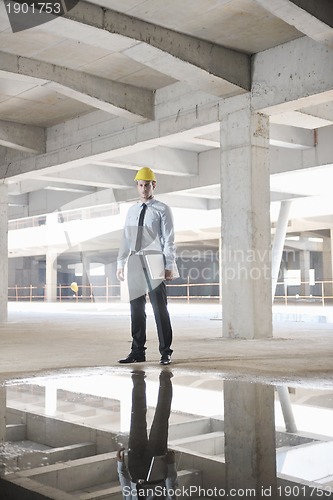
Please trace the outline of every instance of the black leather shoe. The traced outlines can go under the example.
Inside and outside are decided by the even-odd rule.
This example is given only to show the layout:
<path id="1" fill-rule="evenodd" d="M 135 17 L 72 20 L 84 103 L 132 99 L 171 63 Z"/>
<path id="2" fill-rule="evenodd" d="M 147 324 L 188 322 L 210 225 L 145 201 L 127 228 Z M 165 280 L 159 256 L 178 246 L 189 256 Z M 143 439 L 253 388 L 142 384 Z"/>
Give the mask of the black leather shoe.
<path id="1" fill-rule="evenodd" d="M 131 353 L 126 357 L 117 361 L 122 364 L 126 364 L 140 362 L 145 362 L 146 360 L 145 355 L 135 355 Z"/>
<path id="2" fill-rule="evenodd" d="M 160 362 L 160 364 L 165 365 L 169 365 L 171 362 L 171 355 L 165 354 L 164 353 L 161 357 Z"/>

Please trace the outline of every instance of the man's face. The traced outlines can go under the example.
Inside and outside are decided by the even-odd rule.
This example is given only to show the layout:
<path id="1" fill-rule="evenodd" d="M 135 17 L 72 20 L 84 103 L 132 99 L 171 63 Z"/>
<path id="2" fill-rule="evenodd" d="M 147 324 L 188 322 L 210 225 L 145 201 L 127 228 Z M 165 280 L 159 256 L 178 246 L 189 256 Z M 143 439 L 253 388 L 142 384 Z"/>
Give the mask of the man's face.
<path id="1" fill-rule="evenodd" d="M 137 188 L 140 200 L 144 202 L 148 200 L 153 197 L 154 190 L 155 186 L 155 182 L 153 181 L 146 181 L 141 180 L 137 181 Z"/>

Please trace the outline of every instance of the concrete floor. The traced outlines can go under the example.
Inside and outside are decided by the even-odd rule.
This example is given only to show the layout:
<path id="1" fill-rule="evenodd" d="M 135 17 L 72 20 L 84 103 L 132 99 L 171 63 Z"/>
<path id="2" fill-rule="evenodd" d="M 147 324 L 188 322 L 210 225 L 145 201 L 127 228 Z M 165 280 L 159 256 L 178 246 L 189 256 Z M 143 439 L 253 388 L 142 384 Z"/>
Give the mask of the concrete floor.
<path id="1" fill-rule="evenodd" d="M 173 357 L 172 370 L 204 371 L 218 373 L 223 377 L 276 383 L 313 384 L 330 387 L 333 383 L 333 307 L 309 306 L 274 306 L 274 335 L 272 339 L 256 340 L 224 339 L 222 335 L 221 306 L 217 304 L 191 304 L 171 302 L 169 306 L 174 330 Z M 130 338 L 128 304 L 28 303 L 9 303 L 8 323 L 0 325 L 0 381 L 28 376 L 56 370 L 104 366 L 132 370 L 134 365 L 122 366 L 117 363 L 118 359 L 128 354 L 130 350 Z M 146 370 L 158 367 L 159 354 L 153 316 L 148 309 L 148 325 L 147 362 L 141 365 Z"/>

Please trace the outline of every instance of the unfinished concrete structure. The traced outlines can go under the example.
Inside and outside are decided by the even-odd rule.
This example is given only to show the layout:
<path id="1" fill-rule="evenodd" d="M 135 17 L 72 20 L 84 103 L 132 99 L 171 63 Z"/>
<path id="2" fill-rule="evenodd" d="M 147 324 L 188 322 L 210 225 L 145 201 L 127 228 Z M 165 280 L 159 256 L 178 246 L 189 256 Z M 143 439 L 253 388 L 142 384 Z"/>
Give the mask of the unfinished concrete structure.
<path id="1" fill-rule="evenodd" d="M 297 244 L 303 251 L 303 274 L 308 275 L 309 236 L 319 236 L 324 256 L 325 278 L 332 281 L 332 133 L 333 111 L 332 1 L 276 0 L 135 1 L 101 0 L 92 2 L 79 2 L 61 17 L 13 33 L 8 16 L 8 4 L 0 3 L 0 117 L 0 178 L 0 260 L 1 264 L 0 315 L 2 324 L 7 320 L 7 290 L 8 256 L 46 255 L 46 295 L 49 302 L 55 299 L 57 257 L 60 253 L 74 249 L 85 254 L 95 248 L 107 254 L 118 247 L 121 216 L 135 196 L 133 185 L 134 170 L 145 165 L 152 167 L 159 175 L 158 194 L 174 208 L 179 243 L 217 240 L 224 251 L 221 266 L 223 297 L 223 336 L 227 339 L 243 338 L 260 341 L 272 337 L 272 291 L 286 231 L 302 238 Z M 94 219 L 73 226 L 63 221 L 63 213 L 74 210 L 109 205 L 116 211 L 97 226 Z M 33 243 L 27 243 L 29 228 L 11 230 L 7 241 L 8 220 L 21 227 L 40 215 L 48 222 L 33 230 Z M 272 463 L 259 463 L 265 446 L 259 439 L 251 450 L 260 473 L 272 470 Z M 247 421 L 247 432 L 256 437 L 258 433 L 256 418 Z M 235 467 L 227 472 L 229 484 L 234 485 Z M 271 245 L 275 232 L 278 236 L 274 241 L 272 262 Z M 253 393 L 258 410 L 260 397 Z M 230 455 L 233 465 L 239 457 Z M 268 402 L 273 395 L 264 393 Z"/>
<path id="2" fill-rule="evenodd" d="M 282 0 L 272 2 L 259 0 L 197 2 L 153 1 L 123 3 L 109 0 L 105 2 L 79 2 L 62 16 L 35 26 L 9 24 L 8 5 L 1 4 L 1 178 L 1 255 L 2 269 L 1 318 L 6 319 L 7 221 L 42 215 L 51 223 L 45 234 L 35 231 L 33 245 L 22 245 L 23 233 L 10 236 L 10 256 L 46 254 L 46 291 L 48 300 L 54 299 L 57 254 L 72 248 L 80 248 L 83 254 L 92 246 L 109 251 L 118 245 L 119 227 L 115 218 L 108 228 L 70 232 L 50 215 L 72 209 L 116 203 L 118 207 L 134 198 L 133 171 L 143 165 L 153 166 L 159 176 L 158 194 L 175 208 L 178 241 L 220 240 L 227 256 L 221 263 L 224 304 L 224 336 L 258 338 L 271 336 L 271 230 L 277 220 L 280 204 L 294 199 L 289 211 L 289 230 L 306 238 L 318 231 L 325 249 L 325 279 L 332 279 L 330 180 L 332 157 L 332 5 L 329 0 L 317 2 Z M 308 275 L 309 263 L 304 257 L 303 274 Z M 303 244 L 304 256 L 310 247 Z"/>

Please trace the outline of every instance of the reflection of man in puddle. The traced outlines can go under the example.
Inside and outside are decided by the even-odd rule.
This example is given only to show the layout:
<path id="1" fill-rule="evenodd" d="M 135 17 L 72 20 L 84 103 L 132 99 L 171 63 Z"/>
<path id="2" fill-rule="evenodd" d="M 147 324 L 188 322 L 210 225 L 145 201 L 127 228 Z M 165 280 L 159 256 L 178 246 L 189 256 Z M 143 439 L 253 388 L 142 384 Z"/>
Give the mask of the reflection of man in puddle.
<path id="1" fill-rule="evenodd" d="M 124 500 L 130 500 L 135 497 L 151 499 L 157 497 L 171 499 L 167 492 L 172 493 L 176 487 L 177 476 L 174 452 L 167 449 L 169 419 L 171 407 L 172 394 L 171 373 L 163 370 L 160 374 L 158 400 L 148 439 L 146 415 L 147 411 L 145 373 L 141 371 L 133 372 L 132 378 L 133 382 L 131 422 L 128 448 L 128 454 L 122 447 L 117 454 L 118 461 L 117 466 L 119 479 L 122 489 Z"/>

